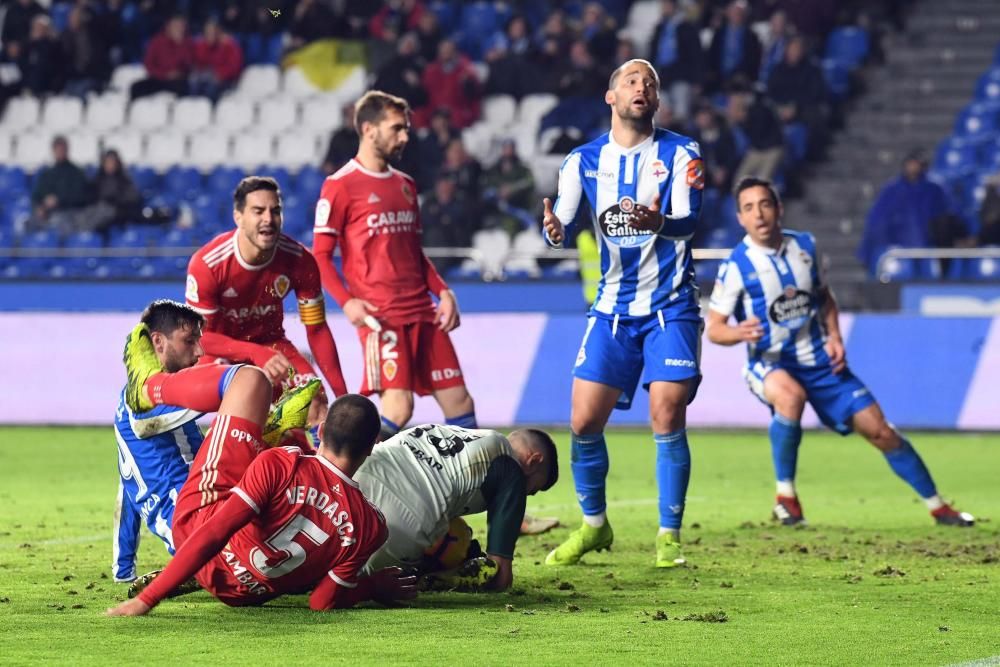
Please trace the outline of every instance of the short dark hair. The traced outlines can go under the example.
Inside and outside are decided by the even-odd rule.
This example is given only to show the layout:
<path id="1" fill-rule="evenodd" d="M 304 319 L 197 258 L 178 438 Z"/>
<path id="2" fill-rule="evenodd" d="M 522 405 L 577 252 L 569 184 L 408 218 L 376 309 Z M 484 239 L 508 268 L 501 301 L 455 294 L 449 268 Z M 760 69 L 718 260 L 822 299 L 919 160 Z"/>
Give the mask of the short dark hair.
<path id="1" fill-rule="evenodd" d="M 323 428 L 323 445 L 331 450 L 334 454 L 348 456 L 355 461 L 367 453 L 375 442 L 381 429 L 381 420 L 378 410 L 372 401 L 359 394 L 346 394 L 339 397 L 330 405 Z"/>
<path id="2" fill-rule="evenodd" d="M 275 192 L 280 202 L 281 196 L 280 188 L 275 178 L 264 176 L 247 176 L 240 181 L 235 190 L 233 196 L 234 210 L 243 211 L 246 204 L 246 198 L 250 193 L 261 190 L 265 190 Z"/>
<path id="3" fill-rule="evenodd" d="M 384 117 L 387 109 L 393 109 L 408 117 L 410 113 L 410 107 L 406 99 L 378 90 L 373 90 L 364 94 L 355 104 L 354 121 L 354 127 L 359 136 L 362 134 L 362 127 L 364 123 L 379 123 Z"/>
<path id="4" fill-rule="evenodd" d="M 763 187 L 767 189 L 775 206 L 781 206 L 781 200 L 779 195 L 773 184 L 770 180 L 751 176 L 752 177 L 745 177 L 739 181 L 734 190 L 734 199 L 737 210 L 739 210 L 739 201 L 741 193 L 745 190 L 755 187 Z"/>
<path id="5" fill-rule="evenodd" d="M 195 329 L 201 328 L 204 323 L 204 317 L 188 305 L 169 299 L 159 299 L 150 303 L 142 313 L 141 322 L 145 324 L 151 332 L 158 332 L 168 336 L 172 334 L 177 328 L 188 327 Z"/>
<path id="6" fill-rule="evenodd" d="M 545 492 L 557 483 L 559 474 L 557 448 L 551 436 L 546 432 L 540 429 L 530 428 L 524 428 L 517 431 L 522 437 L 526 437 L 531 443 L 532 448 L 536 451 L 542 453 L 545 461 L 548 466 L 548 473 L 546 481 L 541 490 Z"/>
<path id="7" fill-rule="evenodd" d="M 608 90 L 613 90 L 622 71 L 629 65 L 636 62 L 641 63 L 647 66 L 653 74 L 658 88 L 660 84 L 660 79 L 655 67 L 648 61 L 640 58 L 633 58 L 623 63 L 610 74 L 608 86 Z"/>

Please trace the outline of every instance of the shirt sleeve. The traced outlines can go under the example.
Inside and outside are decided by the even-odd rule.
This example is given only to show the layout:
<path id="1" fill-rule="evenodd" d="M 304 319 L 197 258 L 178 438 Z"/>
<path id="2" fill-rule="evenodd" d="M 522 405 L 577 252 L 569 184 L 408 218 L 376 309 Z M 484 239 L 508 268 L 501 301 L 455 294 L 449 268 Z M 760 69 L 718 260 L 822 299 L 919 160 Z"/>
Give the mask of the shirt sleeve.
<path id="1" fill-rule="evenodd" d="M 185 293 L 186 303 L 199 313 L 205 316 L 214 315 L 219 309 L 218 294 L 218 283 L 200 254 L 196 254 L 189 262 Z"/>
<path id="2" fill-rule="evenodd" d="M 481 490 L 486 501 L 488 529 L 487 538 L 487 553 L 513 559 L 514 550 L 524 515 L 526 504 L 526 478 L 518 463 L 509 456 L 500 456 L 491 463 Z"/>
<path id="3" fill-rule="evenodd" d="M 305 326 L 325 323 L 325 306 L 318 265 L 316 260 L 312 253 L 304 249 L 303 255 L 296 264 L 296 281 L 295 288 L 300 319 Z"/>
<path id="4" fill-rule="evenodd" d="M 381 513 L 373 506 L 369 504 L 362 520 L 364 524 L 356 528 L 355 533 L 363 537 L 350 548 L 354 550 L 343 560 L 335 564 L 314 590 L 310 597 L 310 607 L 314 610 L 349 607 L 362 601 L 371 599 L 375 592 L 371 577 L 361 577 L 361 571 L 370 558 L 384 543 L 388 535 L 387 527 Z"/>
<path id="5" fill-rule="evenodd" d="M 128 410 L 128 419 L 133 432 L 138 438 L 148 438 L 180 428 L 185 424 L 201 417 L 204 413 L 176 406 L 160 405 L 146 412 L 134 413 Z"/>
<path id="6" fill-rule="evenodd" d="M 582 195 L 582 184 L 580 170 L 581 153 L 572 151 L 565 159 L 560 169 L 558 183 L 558 195 L 552 211 L 567 229 L 572 222 L 578 211 Z M 545 234 L 546 241 L 552 246 L 557 247 L 561 246 L 552 243 Z"/>
<path id="7" fill-rule="evenodd" d="M 668 238 L 689 239 L 693 236 L 695 225 L 699 219 L 702 203 L 702 194 L 704 187 L 704 167 L 698 143 L 690 140 L 687 144 L 677 147 L 674 154 L 673 165 L 668 185 L 668 196 L 662 205 L 666 207 L 664 211 L 665 223 L 660 235 Z"/>
<path id="8" fill-rule="evenodd" d="M 342 233 L 348 217 L 348 202 L 345 194 L 343 181 L 337 179 L 329 178 L 324 181 L 319 198 L 316 205 L 314 224 L 314 234 L 331 234 L 338 235 Z"/>
<path id="9" fill-rule="evenodd" d="M 734 314 L 738 303 L 743 291 L 743 282 L 741 273 L 733 261 L 727 260 L 720 265 L 719 272 L 710 299 L 709 308 L 728 317 Z"/>

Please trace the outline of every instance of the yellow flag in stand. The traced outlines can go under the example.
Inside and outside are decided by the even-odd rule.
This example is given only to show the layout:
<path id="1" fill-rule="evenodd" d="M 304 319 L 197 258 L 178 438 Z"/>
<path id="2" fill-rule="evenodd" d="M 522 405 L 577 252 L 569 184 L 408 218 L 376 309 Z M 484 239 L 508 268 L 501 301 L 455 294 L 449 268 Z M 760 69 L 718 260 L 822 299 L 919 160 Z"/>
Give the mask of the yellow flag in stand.
<path id="1" fill-rule="evenodd" d="M 576 243 L 579 254 L 580 269 L 583 291 L 585 300 L 588 305 L 592 304 L 596 300 L 598 285 L 601 277 L 600 256 L 595 237 L 590 230 L 583 230 L 577 235 Z"/>
<path id="2" fill-rule="evenodd" d="M 294 66 L 299 67 L 307 80 L 320 90 L 336 90 L 359 67 L 364 67 L 366 63 L 365 47 L 363 42 L 349 40 L 326 39 L 313 42 L 287 55 L 282 61 L 282 66 L 287 69 Z"/>

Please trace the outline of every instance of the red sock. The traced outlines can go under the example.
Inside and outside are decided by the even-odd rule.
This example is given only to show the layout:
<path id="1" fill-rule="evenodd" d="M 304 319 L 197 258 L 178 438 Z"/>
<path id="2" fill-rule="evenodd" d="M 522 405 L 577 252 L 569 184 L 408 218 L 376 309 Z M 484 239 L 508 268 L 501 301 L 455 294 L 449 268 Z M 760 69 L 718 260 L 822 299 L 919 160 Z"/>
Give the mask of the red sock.
<path id="1" fill-rule="evenodd" d="M 221 404 L 223 393 L 221 383 L 223 377 L 232 367 L 227 365 L 205 364 L 185 369 L 175 373 L 158 373 L 150 377 L 146 383 L 146 389 L 154 404 L 162 404 L 173 405 L 201 412 L 216 412 Z"/>

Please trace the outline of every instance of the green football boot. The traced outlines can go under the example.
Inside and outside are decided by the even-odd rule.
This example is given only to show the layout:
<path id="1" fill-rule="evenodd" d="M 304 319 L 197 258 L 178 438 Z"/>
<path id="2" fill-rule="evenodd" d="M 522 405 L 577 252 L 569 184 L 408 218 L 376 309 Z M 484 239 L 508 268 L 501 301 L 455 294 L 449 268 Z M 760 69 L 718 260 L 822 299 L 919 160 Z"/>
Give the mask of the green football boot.
<path id="1" fill-rule="evenodd" d="M 671 568 L 685 565 L 686 561 L 681 552 L 681 545 L 670 532 L 662 534 L 656 536 L 656 568 Z"/>
<path id="2" fill-rule="evenodd" d="M 270 446 L 277 446 L 281 440 L 286 431 L 306 427 L 310 405 L 313 399 L 322 388 L 322 384 L 319 379 L 313 378 L 303 385 L 287 389 L 274 406 L 263 429 L 262 438 Z"/>
<path id="3" fill-rule="evenodd" d="M 601 527 L 594 527 L 584 522 L 579 529 L 573 531 L 565 541 L 547 555 L 545 561 L 545 565 L 572 565 L 578 563 L 581 557 L 588 552 L 595 551 L 610 550 L 614 536 L 610 523 L 606 522 Z"/>
<path id="4" fill-rule="evenodd" d="M 154 407 L 154 403 L 149 399 L 144 390 L 144 386 L 149 377 L 164 370 L 160 361 L 156 355 L 147 325 L 139 322 L 128 335 L 123 353 L 123 361 L 125 365 L 127 374 L 127 382 L 125 396 L 126 403 L 133 412 L 142 412 L 150 410 Z"/>

